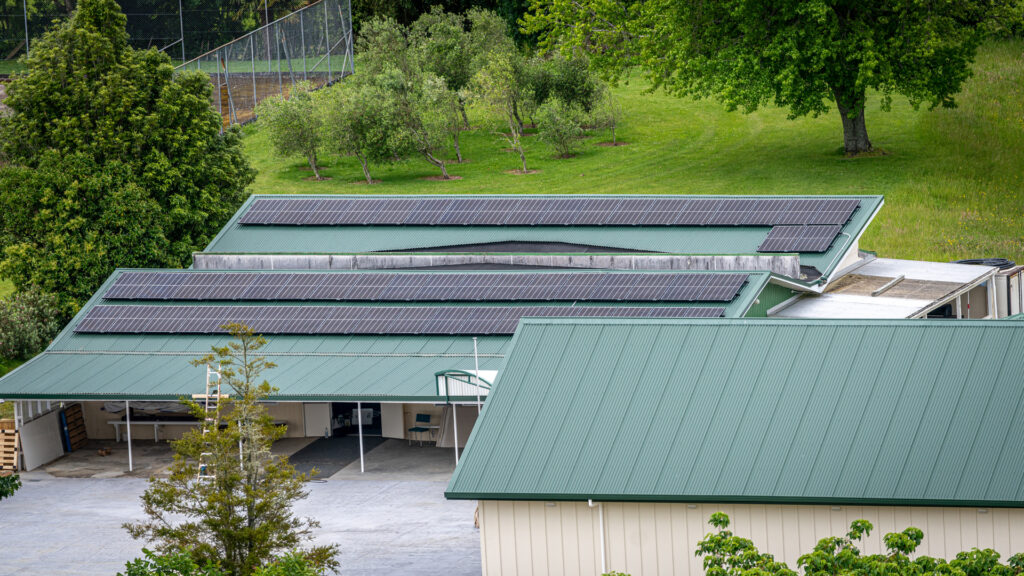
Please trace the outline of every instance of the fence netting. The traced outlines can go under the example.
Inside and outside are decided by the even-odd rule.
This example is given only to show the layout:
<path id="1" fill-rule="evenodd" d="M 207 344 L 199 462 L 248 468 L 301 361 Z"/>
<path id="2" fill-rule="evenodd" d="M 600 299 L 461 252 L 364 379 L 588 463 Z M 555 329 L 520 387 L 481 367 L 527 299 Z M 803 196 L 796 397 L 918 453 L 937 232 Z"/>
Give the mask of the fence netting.
<path id="1" fill-rule="evenodd" d="M 222 0 L 116 0 L 126 16 L 126 26 L 131 46 L 142 49 L 153 48 L 164 51 L 179 65 L 250 32 L 301 7 L 308 0 L 252 0 L 245 2 Z M 17 60 L 53 23 L 67 19 L 77 3 L 73 0 L 0 0 L 0 74 L 11 73 L 21 69 Z"/>
<path id="2" fill-rule="evenodd" d="M 321 0 L 180 65 L 177 70 L 199 70 L 208 74 L 213 85 L 212 105 L 222 116 L 225 126 L 245 123 L 253 119 L 255 107 L 260 101 L 275 95 L 287 96 L 297 82 L 307 81 L 317 88 L 332 83 L 353 72 L 353 54 L 351 12 L 349 0 Z"/>

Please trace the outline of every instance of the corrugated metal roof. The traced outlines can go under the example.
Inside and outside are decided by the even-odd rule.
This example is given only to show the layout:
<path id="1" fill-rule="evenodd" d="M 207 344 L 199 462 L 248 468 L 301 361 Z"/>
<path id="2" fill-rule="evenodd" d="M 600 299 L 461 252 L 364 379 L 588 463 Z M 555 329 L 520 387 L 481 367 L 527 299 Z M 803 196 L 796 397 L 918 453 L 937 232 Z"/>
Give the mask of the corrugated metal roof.
<path id="1" fill-rule="evenodd" d="M 434 373 L 450 369 L 472 370 L 474 366 L 472 338 L 429 336 L 402 337 L 338 336 L 325 337 L 277 336 L 268 338 L 268 344 L 260 353 L 278 366 L 263 375 L 279 391 L 272 400 L 316 401 L 320 400 L 411 401 L 434 402 L 437 398 Z M 50 349 L 0 379 L 0 397 L 11 399 L 173 399 L 201 392 L 206 372 L 190 365 L 188 361 L 209 353 L 211 346 L 224 346 L 229 338 L 210 336 L 141 336 L 127 335 L 89 336 L 75 335 L 74 340 L 80 349 Z M 511 337 L 478 337 L 481 369 L 497 370 L 503 361 L 503 353 Z"/>
<path id="2" fill-rule="evenodd" d="M 532 242 L 557 242 L 677 254 L 755 254 L 771 227 L 718 226 L 714 227 L 643 227 L 447 226 L 246 226 L 237 222 L 254 200 L 267 195 L 252 195 L 207 247 L 205 253 L 357 253 L 511 241 Z M 823 253 L 801 253 L 801 264 L 814 267 L 828 277 L 883 203 L 882 196 L 849 196 L 862 201 L 830 249 Z M 759 196 L 763 198 L 784 198 L 788 196 Z M 318 197 L 311 195 L 296 195 L 295 197 Z"/>
<path id="3" fill-rule="evenodd" d="M 204 377 L 202 371 L 189 366 L 188 360 L 208 354 L 212 345 L 223 346 L 227 339 L 220 336 L 157 334 L 97 334 L 73 332 L 73 328 L 95 306 L 103 302 L 102 296 L 125 270 L 116 270 L 44 353 L 0 379 L 0 398 L 21 399 L 81 399 L 88 398 L 171 399 L 194 392 Z M 446 369 L 472 369 L 472 338 L 448 336 L 366 336 L 273 335 L 263 352 L 278 366 L 267 378 L 280 389 L 280 399 L 295 400 L 437 400 L 434 373 Z M 747 283 L 736 298 L 725 306 L 727 317 L 742 317 L 769 281 L 768 272 L 750 272 Z M 490 359 L 481 358 L 480 369 L 499 369 L 509 336 L 480 337 L 480 353 L 493 355 Z M 706 305 L 720 306 L 724 303 L 686 303 L 687 307 Z M 286 302 L 281 306 L 294 306 L 302 303 Z M 410 304 L 394 303 L 389 306 L 402 307 Z M 168 305 L 161 301 L 151 305 Z"/>
<path id="4" fill-rule="evenodd" d="M 733 320 L 701 321 L 530 321 L 522 322 L 503 368 L 447 491 L 449 498 L 484 499 L 747 502 L 988 506 L 1024 506 L 1024 326 L 1018 322 L 909 320 L 865 321 Z"/>

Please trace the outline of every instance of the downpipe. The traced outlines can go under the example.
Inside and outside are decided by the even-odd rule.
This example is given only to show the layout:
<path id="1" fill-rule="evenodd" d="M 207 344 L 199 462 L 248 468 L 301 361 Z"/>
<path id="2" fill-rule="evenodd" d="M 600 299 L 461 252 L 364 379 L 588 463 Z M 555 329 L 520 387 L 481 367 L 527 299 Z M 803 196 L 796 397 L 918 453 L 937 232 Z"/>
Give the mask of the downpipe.
<path id="1" fill-rule="evenodd" d="M 599 502 L 595 504 L 592 499 L 588 499 L 588 505 L 591 509 L 595 507 L 598 509 L 600 537 L 601 557 L 601 574 L 607 573 L 607 564 L 605 538 L 603 508 L 602 503 Z"/>

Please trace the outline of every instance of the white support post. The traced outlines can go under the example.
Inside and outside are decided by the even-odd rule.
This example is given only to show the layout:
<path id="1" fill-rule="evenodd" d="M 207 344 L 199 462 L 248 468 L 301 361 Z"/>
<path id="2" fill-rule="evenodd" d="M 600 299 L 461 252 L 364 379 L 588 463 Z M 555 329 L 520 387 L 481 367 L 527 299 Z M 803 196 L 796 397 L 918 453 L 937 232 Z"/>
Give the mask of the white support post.
<path id="1" fill-rule="evenodd" d="M 454 437 L 453 442 L 456 467 L 459 461 L 458 440 L 457 415 L 457 405 L 453 403 L 452 406 L 453 421 Z"/>
<path id="2" fill-rule="evenodd" d="M 956 301 L 956 319 L 962 319 L 962 295 L 958 295 Z"/>
<path id="3" fill-rule="evenodd" d="M 126 398 L 125 402 L 126 416 L 127 444 L 128 450 L 129 473 L 133 471 L 133 460 L 132 449 L 131 432 L 130 409 L 129 402 Z"/>
<path id="4" fill-rule="evenodd" d="M 357 402 L 357 415 L 358 427 L 359 443 L 360 463 L 361 473 L 365 473 L 364 457 L 363 434 L 362 417 L 361 402 Z"/>
<path id="5" fill-rule="evenodd" d="M 478 355 L 477 337 L 473 336 L 474 355 L 475 369 L 476 383 L 477 401 L 478 415 L 482 409 L 482 405 L 480 389 L 481 384 Z"/>

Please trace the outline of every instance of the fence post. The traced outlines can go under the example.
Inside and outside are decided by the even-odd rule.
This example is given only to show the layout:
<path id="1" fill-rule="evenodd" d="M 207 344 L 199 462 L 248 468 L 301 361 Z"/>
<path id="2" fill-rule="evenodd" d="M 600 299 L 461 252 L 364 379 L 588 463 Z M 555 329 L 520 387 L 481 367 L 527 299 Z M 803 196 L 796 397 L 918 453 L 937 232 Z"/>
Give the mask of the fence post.
<path id="1" fill-rule="evenodd" d="M 23 0 L 23 13 L 25 32 L 25 50 L 27 55 L 29 51 L 29 41 L 30 43 L 29 34 L 29 30 L 27 12 L 27 0 Z"/>
<path id="2" fill-rule="evenodd" d="M 182 55 L 182 64 L 186 63 L 186 54 L 184 40 L 183 17 L 182 0 L 179 0 L 179 20 L 181 49 Z"/>
<path id="3" fill-rule="evenodd" d="M 257 102 L 257 85 L 255 73 L 255 54 L 254 39 L 255 33 L 250 34 L 250 44 L 251 66 L 252 81 L 253 93 L 252 97 L 253 117 L 255 117 L 255 109 Z"/>
<path id="4" fill-rule="evenodd" d="M 332 80 L 331 55 L 332 48 L 330 39 L 329 26 L 329 20 L 328 1 L 323 2 L 325 15 L 325 39 L 327 50 L 328 83 L 329 85 Z"/>
<path id="5" fill-rule="evenodd" d="M 304 75 L 303 80 L 306 81 L 307 79 L 307 66 L 306 61 L 307 57 L 306 50 L 304 28 L 304 19 L 303 15 L 304 11 L 304 8 L 299 10 L 300 22 L 300 35 L 302 50 L 303 73 Z"/>

